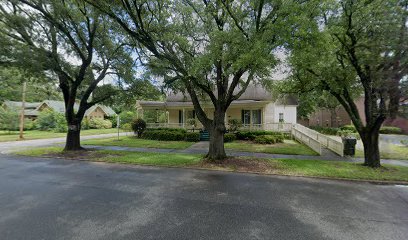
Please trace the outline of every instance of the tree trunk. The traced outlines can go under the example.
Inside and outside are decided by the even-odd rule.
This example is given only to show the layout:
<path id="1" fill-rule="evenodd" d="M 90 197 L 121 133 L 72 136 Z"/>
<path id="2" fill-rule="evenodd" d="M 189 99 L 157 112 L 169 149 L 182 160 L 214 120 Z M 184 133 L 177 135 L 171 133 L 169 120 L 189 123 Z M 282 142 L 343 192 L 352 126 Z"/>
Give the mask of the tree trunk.
<path id="1" fill-rule="evenodd" d="M 226 155 L 224 147 L 224 131 L 216 130 L 218 129 L 214 129 L 210 131 L 210 138 L 209 151 L 207 155 L 207 158 L 211 161 L 221 161 L 226 158 Z"/>
<path id="2" fill-rule="evenodd" d="M 210 136 L 209 153 L 208 151 L 207 158 L 208 160 L 216 162 L 218 161 L 219 162 L 225 159 L 226 155 L 224 147 L 224 135 L 226 131 L 225 122 L 225 112 L 222 108 L 218 109 L 214 112 L 214 118 L 212 126 L 208 129 Z"/>
<path id="3" fill-rule="evenodd" d="M 81 125 L 77 123 L 68 123 L 68 131 L 66 140 L 66 144 L 64 150 L 65 151 L 72 151 L 83 150 L 80 143 L 80 133 Z"/>
<path id="4" fill-rule="evenodd" d="M 361 134 L 360 133 L 364 147 L 364 157 L 365 155 L 364 165 L 367 166 L 371 167 L 376 168 L 381 166 L 380 162 L 379 141 L 379 130 L 370 130 L 372 131 L 367 131 Z"/>

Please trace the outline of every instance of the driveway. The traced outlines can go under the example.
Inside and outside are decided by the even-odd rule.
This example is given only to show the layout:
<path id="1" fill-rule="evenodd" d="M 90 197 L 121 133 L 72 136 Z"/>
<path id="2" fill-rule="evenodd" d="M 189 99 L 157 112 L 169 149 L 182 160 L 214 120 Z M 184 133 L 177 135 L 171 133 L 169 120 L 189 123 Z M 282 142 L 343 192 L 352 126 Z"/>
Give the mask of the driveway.
<path id="1" fill-rule="evenodd" d="M 0 155 L 0 231 L 2 240 L 35 239 L 177 239 L 333 239 L 408 239 L 408 188 L 401 186 L 380 185 L 300 178 L 267 176 L 184 169 L 142 167 L 52 159 L 29 158 L 13 156 Z"/>

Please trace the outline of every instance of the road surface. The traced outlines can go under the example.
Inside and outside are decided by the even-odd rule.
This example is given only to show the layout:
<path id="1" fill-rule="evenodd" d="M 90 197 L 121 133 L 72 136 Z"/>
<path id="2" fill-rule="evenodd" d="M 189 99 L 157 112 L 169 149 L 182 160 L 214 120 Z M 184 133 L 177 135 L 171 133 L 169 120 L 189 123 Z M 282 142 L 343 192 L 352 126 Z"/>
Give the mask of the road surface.
<path id="1" fill-rule="evenodd" d="M 37 239 L 53 240 L 64 239 L 212 239 L 314 239 L 389 239 L 408 239 L 408 188 L 403 186 L 380 185 L 290 177 L 279 177 L 185 169 L 144 167 L 54 159 L 45 159 L 0 155 L 0 232 L 2 240 Z"/>

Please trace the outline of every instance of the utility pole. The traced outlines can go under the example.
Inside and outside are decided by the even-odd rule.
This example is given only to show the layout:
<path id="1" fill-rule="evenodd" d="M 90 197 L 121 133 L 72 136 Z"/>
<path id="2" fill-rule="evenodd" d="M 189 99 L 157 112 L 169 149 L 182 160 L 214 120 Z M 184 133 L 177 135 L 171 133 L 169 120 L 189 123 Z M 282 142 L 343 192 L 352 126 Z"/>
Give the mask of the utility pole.
<path id="1" fill-rule="evenodd" d="M 23 133 L 24 135 L 24 119 L 25 107 L 26 89 L 26 81 L 23 82 L 22 95 L 22 104 L 21 109 L 20 120 L 19 131 L 20 129 L 19 138 L 21 140 L 25 139 L 24 138 Z"/>

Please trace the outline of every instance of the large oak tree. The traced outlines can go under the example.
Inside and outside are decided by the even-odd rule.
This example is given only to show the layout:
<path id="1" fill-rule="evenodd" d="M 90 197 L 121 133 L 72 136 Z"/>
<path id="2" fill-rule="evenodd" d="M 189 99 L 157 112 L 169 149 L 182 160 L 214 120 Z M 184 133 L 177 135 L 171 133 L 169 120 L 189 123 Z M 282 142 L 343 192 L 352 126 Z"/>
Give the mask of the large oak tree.
<path id="1" fill-rule="evenodd" d="M 398 109 L 401 94 L 400 89 L 402 80 L 408 76 L 408 0 L 392 0 L 388 1 L 376 0 L 365 1 L 349 0 L 341 0 L 339 1 L 326 1 L 318 5 L 316 9 L 320 11 L 312 21 L 304 22 L 303 29 L 308 29 L 296 33 L 290 46 L 292 73 L 289 86 L 294 90 L 305 93 L 313 91 L 325 91 L 334 96 L 347 112 L 361 137 L 364 147 L 365 160 L 364 164 L 371 167 L 380 167 L 379 141 L 379 130 L 386 117 L 395 117 Z M 360 112 L 354 101 L 354 95 L 364 96 L 364 110 Z"/>
<path id="2" fill-rule="evenodd" d="M 111 96 L 112 92 L 106 92 L 98 98 L 89 99 L 93 91 L 110 75 L 116 75 L 124 77 L 132 75 L 133 67 L 130 51 L 116 33 L 115 24 L 109 19 L 84 1 L 78 0 L 46 0 L 42 1 L 30 0 L 18 0 L 14 1 L 1 1 L 0 14 L 0 41 L 2 45 L 1 49 L 0 64 L 7 66 L 17 66 L 21 68 L 41 70 L 57 79 L 65 101 L 65 115 L 68 126 L 68 131 L 65 150 L 81 150 L 80 139 L 81 122 L 87 109 Z M 78 108 L 76 108 L 77 100 L 80 95 Z"/>
<path id="3" fill-rule="evenodd" d="M 307 4 L 302 1 L 258 0 L 217 0 L 213 1 L 205 0 L 186 0 L 182 1 L 152 0 L 144 0 L 98 1 L 88 0 L 120 24 L 130 38 L 141 45 L 141 54 L 150 68 L 158 75 L 163 77 L 166 85 L 175 90 L 186 92 L 191 97 L 197 117 L 210 134 L 210 144 L 209 151 L 207 156 L 209 160 L 223 160 L 226 156 L 224 148 L 225 114 L 231 103 L 242 95 L 250 83 L 254 81 L 261 81 L 269 77 L 272 71 L 278 62 L 273 53 L 278 47 L 283 45 L 291 30 L 296 27 L 294 22 L 300 18 Z M 213 120 L 206 114 L 203 108 L 205 104 L 210 105 L 214 112 Z"/>

